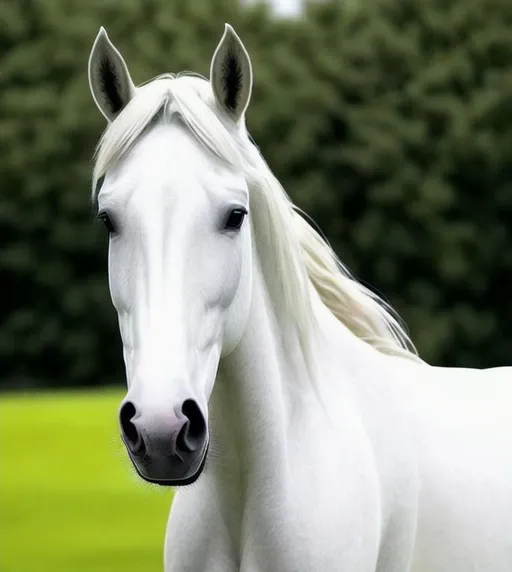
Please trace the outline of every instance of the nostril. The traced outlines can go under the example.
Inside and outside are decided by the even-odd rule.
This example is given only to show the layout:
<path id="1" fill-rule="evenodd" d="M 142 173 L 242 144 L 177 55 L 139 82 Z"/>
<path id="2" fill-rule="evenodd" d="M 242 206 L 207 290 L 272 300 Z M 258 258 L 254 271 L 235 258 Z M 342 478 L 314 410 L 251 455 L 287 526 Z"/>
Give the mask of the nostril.
<path id="1" fill-rule="evenodd" d="M 139 453 L 144 447 L 144 445 L 140 434 L 136 427 L 132 421 L 136 414 L 136 409 L 133 403 L 127 400 L 122 406 L 120 412 L 120 423 L 123 436 L 132 453 Z"/>
<path id="2" fill-rule="evenodd" d="M 183 451 L 192 452 L 200 448 L 204 442 L 206 435 L 206 423 L 203 415 L 197 403 L 191 399 L 187 399 L 182 406 L 182 412 L 187 419 L 179 433 L 176 442 L 177 448 Z"/>

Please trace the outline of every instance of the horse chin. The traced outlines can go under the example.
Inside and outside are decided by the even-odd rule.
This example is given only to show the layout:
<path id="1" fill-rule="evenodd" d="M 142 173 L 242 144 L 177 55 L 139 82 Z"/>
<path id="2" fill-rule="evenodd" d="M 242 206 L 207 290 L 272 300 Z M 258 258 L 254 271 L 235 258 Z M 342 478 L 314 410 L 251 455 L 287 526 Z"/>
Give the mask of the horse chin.
<path id="1" fill-rule="evenodd" d="M 128 454 L 134 468 L 141 479 L 149 483 L 165 487 L 179 487 L 194 484 L 202 474 L 206 461 L 209 445 L 208 441 L 202 453 L 195 458 L 186 463 L 175 457 L 162 459 L 160 462 L 150 459 L 146 456 L 144 460 L 140 459 L 135 456 L 128 450 Z"/>

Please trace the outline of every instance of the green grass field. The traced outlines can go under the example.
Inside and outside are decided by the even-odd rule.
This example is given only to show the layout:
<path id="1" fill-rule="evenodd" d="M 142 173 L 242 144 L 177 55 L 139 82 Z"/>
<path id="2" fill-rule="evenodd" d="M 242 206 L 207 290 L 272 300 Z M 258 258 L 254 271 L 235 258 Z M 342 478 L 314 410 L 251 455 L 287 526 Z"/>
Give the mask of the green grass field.
<path id="1" fill-rule="evenodd" d="M 162 572 L 164 532 L 172 496 L 170 490 L 162 490 L 139 482 L 130 466 L 119 437 L 116 416 L 123 393 L 119 391 L 49 393 L 33 395 L 0 396 L 0 571 L 7 572 Z"/>

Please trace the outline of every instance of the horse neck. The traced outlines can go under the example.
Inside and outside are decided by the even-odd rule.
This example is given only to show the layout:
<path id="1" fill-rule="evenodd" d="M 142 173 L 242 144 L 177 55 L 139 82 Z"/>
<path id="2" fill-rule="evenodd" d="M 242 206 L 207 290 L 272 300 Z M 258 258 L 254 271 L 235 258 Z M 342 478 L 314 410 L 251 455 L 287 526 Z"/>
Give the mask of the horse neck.
<path id="1" fill-rule="evenodd" d="M 272 305 L 262 272 L 257 265 L 255 272 L 251 312 L 245 332 L 235 350 L 221 361 L 218 375 L 209 405 L 212 448 L 211 462 L 223 483 L 232 483 L 235 478 L 243 489 L 242 494 L 262 483 L 272 483 L 285 490 L 294 444 L 292 435 L 310 416 L 330 414 L 328 405 L 330 397 L 345 395 L 350 398 L 350 384 L 371 367 L 375 367 L 376 351 L 357 338 L 330 313 L 313 291 L 313 305 L 317 322 L 316 341 L 313 336 L 316 370 L 316 377 L 312 378 L 312 371 L 303 353 L 297 333 L 292 326 L 280 323 Z"/>
<path id="2" fill-rule="evenodd" d="M 218 378 L 215 384 L 209 407 L 214 457 L 215 451 L 220 449 L 222 459 L 228 458 L 236 465 L 224 466 L 222 470 L 235 474 L 239 471 L 250 474 L 259 470 L 259 459 L 267 459 L 260 464 L 277 475 L 282 474 L 282 466 L 286 459 L 287 439 L 287 428 L 293 413 L 293 406 L 298 384 L 306 387 L 307 382 L 302 354 L 297 344 L 285 337 L 287 331 L 282 331 L 272 307 L 261 271 L 256 267 L 253 280 L 251 308 L 244 334 L 233 352 L 221 360 Z M 286 359 L 286 350 L 293 352 L 294 359 Z"/>

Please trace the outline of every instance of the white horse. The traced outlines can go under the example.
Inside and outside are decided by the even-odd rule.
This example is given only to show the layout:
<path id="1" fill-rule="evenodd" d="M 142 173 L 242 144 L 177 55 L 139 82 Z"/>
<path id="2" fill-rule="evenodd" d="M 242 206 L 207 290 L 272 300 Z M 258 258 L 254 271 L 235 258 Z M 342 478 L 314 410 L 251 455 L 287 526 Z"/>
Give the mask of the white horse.
<path id="1" fill-rule="evenodd" d="M 212 59 L 210 81 L 196 75 L 168 74 L 135 88 L 123 59 L 101 28 L 90 55 L 89 78 L 94 100 L 109 123 L 98 147 L 94 173 L 94 193 L 99 215 L 109 229 L 109 282 L 124 347 L 128 392 L 120 410 L 121 434 L 135 469 L 145 481 L 180 487 L 174 498 L 166 536 L 165 570 L 175 572 L 511 572 L 512 562 L 512 368 L 473 370 L 431 367 L 418 358 L 407 337 L 388 309 L 349 275 L 330 248 L 295 209 L 247 134 L 244 118 L 251 94 L 252 74 L 249 56 L 233 29 L 228 25 Z"/>

